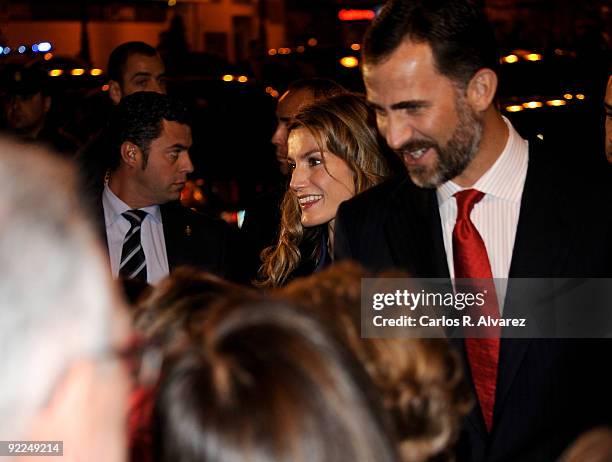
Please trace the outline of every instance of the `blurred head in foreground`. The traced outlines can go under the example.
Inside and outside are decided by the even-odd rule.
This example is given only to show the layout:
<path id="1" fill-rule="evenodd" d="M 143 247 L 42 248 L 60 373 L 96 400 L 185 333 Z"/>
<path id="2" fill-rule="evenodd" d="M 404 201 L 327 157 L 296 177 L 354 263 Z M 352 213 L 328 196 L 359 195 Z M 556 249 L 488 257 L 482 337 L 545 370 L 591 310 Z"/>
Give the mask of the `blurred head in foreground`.
<path id="1" fill-rule="evenodd" d="M 313 314 L 354 352 L 365 367 L 378 389 L 386 408 L 393 418 L 400 441 L 400 451 L 403 461 L 418 462 L 431 460 L 442 461 L 452 460 L 452 448 L 457 439 L 461 420 L 471 408 L 471 398 L 461 370 L 459 359 L 446 340 L 441 338 L 361 338 L 360 325 L 361 279 L 375 276 L 367 273 L 356 263 L 342 262 L 307 278 L 297 279 L 279 291 L 279 295 L 288 299 Z M 385 275 L 396 278 L 408 276 L 400 273 Z"/>
<path id="2" fill-rule="evenodd" d="M 158 461 L 191 461 L 226 462 L 243 460 L 328 462 L 337 461 L 397 461 L 393 439 L 385 423 L 385 416 L 366 374 L 355 359 L 325 334 L 319 325 L 309 317 L 283 304 L 263 301 L 241 305 L 216 307 L 203 326 L 202 342 L 167 359 L 163 368 L 153 419 L 154 459 Z"/>
<path id="3" fill-rule="evenodd" d="M 122 461 L 125 453 L 124 423 L 127 389 L 127 374 L 115 354 L 125 343 L 128 333 L 128 323 L 110 278 L 95 236 L 77 204 L 74 173 L 64 162 L 39 149 L 0 140 L 0 262 L 5 270 L 0 281 L 0 362 L 5 369 L 0 385 L 0 440 L 63 440 L 64 460 Z"/>
<path id="4" fill-rule="evenodd" d="M 589 431 L 580 436 L 563 454 L 558 462 L 581 462 L 585 461 L 592 462 L 609 462 L 612 458 L 612 429 L 608 427 L 601 427 Z"/>

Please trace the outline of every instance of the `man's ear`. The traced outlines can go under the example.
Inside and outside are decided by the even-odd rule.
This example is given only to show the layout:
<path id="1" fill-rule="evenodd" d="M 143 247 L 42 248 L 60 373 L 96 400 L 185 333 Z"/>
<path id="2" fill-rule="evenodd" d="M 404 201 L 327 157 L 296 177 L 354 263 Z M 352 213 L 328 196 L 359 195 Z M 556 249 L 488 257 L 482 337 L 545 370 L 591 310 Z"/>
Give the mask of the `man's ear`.
<path id="1" fill-rule="evenodd" d="M 122 98 L 122 91 L 119 82 L 110 79 L 109 84 L 109 95 L 112 101 L 115 105 L 119 104 L 119 103 Z"/>
<path id="2" fill-rule="evenodd" d="M 127 165 L 132 167 L 136 167 L 138 163 L 138 158 L 140 154 L 140 149 L 134 143 L 127 141 L 122 143 L 120 150 L 122 162 Z"/>
<path id="3" fill-rule="evenodd" d="M 467 100 L 474 111 L 479 112 L 487 110 L 494 100 L 498 84 L 498 79 L 496 73 L 492 70 L 488 68 L 482 68 L 474 74 L 468 84 L 467 91 Z"/>

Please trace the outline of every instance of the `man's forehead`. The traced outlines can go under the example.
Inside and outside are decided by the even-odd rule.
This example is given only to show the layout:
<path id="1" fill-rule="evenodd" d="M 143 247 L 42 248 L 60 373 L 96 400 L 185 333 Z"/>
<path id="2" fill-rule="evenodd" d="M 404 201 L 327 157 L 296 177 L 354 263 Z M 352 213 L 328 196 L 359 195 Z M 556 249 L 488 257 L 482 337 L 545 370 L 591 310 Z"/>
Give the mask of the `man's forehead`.
<path id="1" fill-rule="evenodd" d="M 162 73 L 165 71 L 162 60 L 158 55 L 148 56 L 138 53 L 134 53 L 127 58 L 124 74 L 125 77 L 129 77 L 137 73 L 142 73 L 157 74 Z"/>
<path id="2" fill-rule="evenodd" d="M 431 48 L 428 43 L 405 40 L 401 45 L 383 60 L 373 63 L 364 63 L 363 70 L 363 75 L 368 101 L 374 104 L 392 104 L 411 99 L 421 100 L 426 95 L 434 91 L 437 86 L 441 85 L 452 84 L 449 78 L 440 74 L 437 69 Z"/>
<path id="3" fill-rule="evenodd" d="M 162 138 L 172 142 L 187 142 L 191 143 L 191 128 L 189 125 L 175 121 L 171 121 L 164 119 L 162 121 L 162 128 L 159 139 Z"/>

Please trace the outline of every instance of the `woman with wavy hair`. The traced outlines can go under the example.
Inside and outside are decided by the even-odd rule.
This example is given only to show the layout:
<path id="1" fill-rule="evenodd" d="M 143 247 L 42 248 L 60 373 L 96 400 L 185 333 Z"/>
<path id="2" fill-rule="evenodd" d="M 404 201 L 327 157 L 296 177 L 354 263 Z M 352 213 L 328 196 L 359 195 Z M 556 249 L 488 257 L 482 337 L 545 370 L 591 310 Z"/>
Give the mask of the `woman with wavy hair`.
<path id="1" fill-rule="evenodd" d="M 290 278 L 300 275 L 307 275 L 324 267 L 332 260 L 335 217 L 340 203 L 381 182 L 390 172 L 378 137 L 374 115 L 361 97 L 353 94 L 341 94 L 301 109 L 289 125 L 288 160 L 291 173 L 290 185 L 282 204 L 281 229 L 277 245 L 266 249 L 262 253 L 263 264 L 260 270 L 260 287 L 280 287 Z"/>

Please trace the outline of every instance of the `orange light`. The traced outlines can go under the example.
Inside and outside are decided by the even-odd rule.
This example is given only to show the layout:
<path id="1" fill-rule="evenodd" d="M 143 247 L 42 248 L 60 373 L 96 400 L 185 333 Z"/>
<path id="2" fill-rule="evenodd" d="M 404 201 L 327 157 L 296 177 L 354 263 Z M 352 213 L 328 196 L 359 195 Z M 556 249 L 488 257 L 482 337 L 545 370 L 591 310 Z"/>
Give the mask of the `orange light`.
<path id="1" fill-rule="evenodd" d="M 268 54 L 272 56 L 277 54 L 277 50 L 275 49 L 269 49 L 268 52 Z"/>
<path id="2" fill-rule="evenodd" d="M 110 85 L 106 84 L 102 86 L 101 89 L 101 90 L 105 92 L 109 90 L 109 86 Z"/>
<path id="3" fill-rule="evenodd" d="M 53 56 L 53 54 L 49 52 L 44 55 L 44 60 L 49 61 Z"/>
<path id="4" fill-rule="evenodd" d="M 507 112 L 519 112 L 523 110 L 523 106 L 521 105 L 510 105 L 505 108 Z"/>
<path id="5" fill-rule="evenodd" d="M 286 47 L 283 47 L 278 49 L 278 53 L 284 55 L 289 54 L 291 53 L 291 49 Z"/>
<path id="6" fill-rule="evenodd" d="M 341 65 L 344 67 L 349 68 L 354 68 L 358 66 L 359 62 L 357 58 L 353 56 L 345 56 L 339 60 Z"/>
<path id="7" fill-rule="evenodd" d="M 529 109 L 534 109 L 541 108 L 543 105 L 544 104 L 538 101 L 531 101 L 529 102 L 523 103 L 523 107 Z"/>
<path id="8" fill-rule="evenodd" d="M 563 96 L 565 99 L 569 100 L 573 99 L 573 95 L 568 93 L 564 94 Z"/>
<path id="9" fill-rule="evenodd" d="M 297 52 L 302 53 L 305 51 L 305 47 L 302 45 L 298 46 L 297 46 L 296 50 Z"/>
<path id="10" fill-rule="evenodd" d="M 49 71 L 49 76 L 54 77 L 60 76 L 63 74 L 63 70 L 59 69 L 54 69 Z"/>
<path id="11" fill-rule="evenodd" d="M 230 82 L 234 80 L 234 76 L 229 74 L 227 74 L 222 76 L 222 80 L 226 82 Z"/>
<path id="12" fill-rule="evenodd" d="M 502 58 L 502 61 L 506 63 L 516 63 L 518 60 L 519 59 L 517 55 L 513 54 L 511 54 Z"/>
<path id="13" fill-rule="evenodd" d="M 97 68 L 95 68 L 90 70 L 90 74 L 93 76 L 98 76 L 102 74 L 102 70 Z"/>
<path id="14" fill-rule="evenodd" d="M 551 106 L 556 107 L 566 105 L 567 103 L 565 100 L 557 99 L 553 100 L 550 100 L 545 103 L 549 106 Z"/>
<path id="15" fill-rule="evenodd" d="M 316 46 L 318 44 L 318 40 L 315 38 L 310 38 L 307 42 L 308 45 L 312 47 Z"/>
<path id="16" fill-rule="evenodd" d="M 177 1 L 178 0 L 168 0 L 168 3 L 167 1 L 168 6 L 172 7 L 176 5 Z"/>
<path id="17" fill-rule="evenodd" d="M 74 76 L 79 76 L 84 74 L 85 72 L 85 70 L 80 68 L 75 68 L 77 69 L 72 69 L 70 73 Z"/>
<path id="18" fill-rule="evenodd" d="M 540 54 L 534 53 L 530 53 L 526 55 L 525 54 L 524 58 L 529 61 L 538 61 L 542 59 L 542 55 Z"/>
<path id="19" fill-rule="evenodd" d="M 342 21 L 370 21 L 374 19 L 376 15 L 374 11 L 370 9 L 341 9 L 338 14 L 338 18 Z"/>
<path id="20" fill-rule="evenodd" d="M 358 43 L 355 43 L 351 44 L 350 48 L 355 51 L 359 51 L 361 49 L 361 45 Z"/>
<path id="21" fill-rule="evenodd" d="M 576 94 L 576 98 L 579 100 L 583 100 L 585 99 L 585 95 L 583 94 Z"/>
<path id="22" fill-rule="evenodd" d="M 242 75 L 237 78 L 237 79 L 240 83 L 244 83 L 248 81 L 248 80 L 247 76 Z"/>

